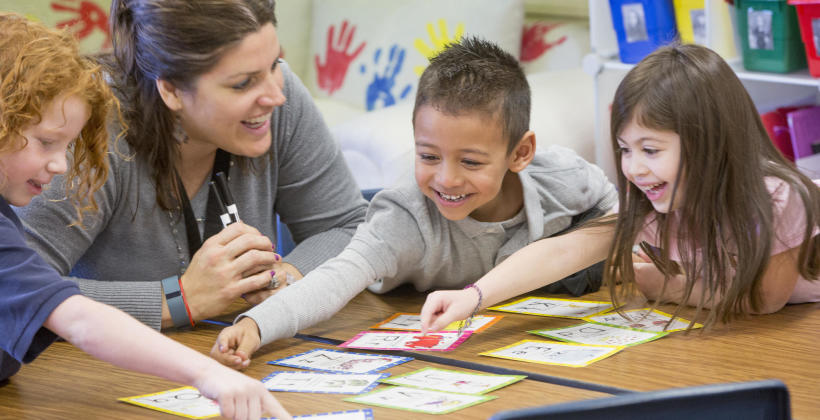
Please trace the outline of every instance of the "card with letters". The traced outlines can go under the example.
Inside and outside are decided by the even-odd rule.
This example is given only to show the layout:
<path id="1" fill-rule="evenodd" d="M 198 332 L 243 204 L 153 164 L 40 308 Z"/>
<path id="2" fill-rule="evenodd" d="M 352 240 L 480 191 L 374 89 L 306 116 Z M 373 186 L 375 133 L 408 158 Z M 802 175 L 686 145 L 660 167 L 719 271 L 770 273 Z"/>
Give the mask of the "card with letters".
<path id="1" fill-rule="evenodd" d="M 651 308 L 643 308 L 623 311 L 627 318 L 614 311 L 609 313 L 596 315 L 585 318 L 585 320 L 605 324 L 656 332 L 671 332 L 685 330 L 691 321 L 677 317 L 673 322 L 669 322 L 673 315 L 657 310 L 651 310 Z M 695 323 L 692 328 L 702 328 L 703 324 Z M 664 330 L 668 322 L 669 326 Z"/>
<path id="2" fill-rule="evenodd" d="M 375 390 L 369 393 L 344 399 L 346 401 L 431 414 L 445 414 L 497 398 L 493 396 L 460 394 L 414 388 L 397 386 Z"/>
<path id="3" fill-rule="evenodd" d="M 481 355 L 535 363 L 558 365 L 574 367 L 582 367 L 610 356 L 625 348 L 624 346 L 599 346 L 583 344 L 576 344 L 531 340 L 523 340 L 511 345 L 479 354 Z"/>
<path id="4" fill-rule="evenodd" d="M 604 312 L 611 309 L 613 305 L 609 302 L 577 300 L 569 299 L 536 297 L 532 296 L 523 298 L 507 304 L 494 306 L 487 309 L 493 310 L 543 316 L 571 318 L 579 319 Z"/>
<path id="5" fill-rule="evenodd" d="M 391 376 L 386 373 L 362 374 L 335 372 L 295 371 L 279 371 L 272 373 L 261 380 L 270 391 L 316 393 L 360 394 L 369 391 L 377 385 L 379 380 Z"/>
<path id="6" fill-rule="evenodd" d="M 331 349 L 323 349 L 319 348 L 289 357 L 267 362 L 269 364 L 319 371 L 330 372 L 365 373 L 373 373 L 413 360 L 413 358 L 379 354 L 357 353 Z"/>
<path id="7" fill-rule="evenodd" d="M 217 402 L 201 395 L 197 389 L 191 386 L 187 386 L 160 392 L 131 397 L 121 398 L 117 400 L 143 407 L 163 412 L 193 419 L 202 419 L 220 416 L 220 409 Z"/>
<path id="8" fill-rule="evenodd" d="M 404 350 L 417 351 L 421 350 L 432 351 L 449 351 L 454 349 L 470 336 L 471 332 L 462 332 L 459 336 L 458 331 L 429 333 L 425 336 L 417 332 L 395 331 L 363 331 L 351 339 L 339 345 L 341 347 L 378 350 Z"/>
<path id="9" fill-rule="evenodd" d="M 561 341 L 585 344 L 599 345 L 632 346 L 654 340 L 663 337 L 669 333 L 665 332 L 655 332 L 604 324 L 590 322 L 567 327 L 527 331 L 530 333 L 550 338 Z"/>
<path id="10" fill-rule="evenodd" d="M 374 329 L 397 330 L 416 331 L 421 331 L 421 322 L 419 314 L 407 313 L 397 313 L 384 321 L 369 328 Z M 482 315 L 475 315 L 471 323 L 462 330 L 477 333 L 483 331 L 500 320 L 504 316 Z M 442 331 L 458 331 L 464 321 L 456 321 L 445 327 Z"/>
<path id="11" fill-rule="evenodd" d="M 339 412 L 323 413 L 308 415 L 303 415 L 293 416 L 294 419 L 321 420 L 374 420 L 372 409 L 367 408 L 365 409 L 341 411 Z M 274 418 L 263 418 L 263 420 L 278 420 Z"/>
<path id="12" fill-rule="evenodd" d="M 382 382 L 402 386 L 407 386 L 424 389 L 467 394 L 484 394 L 522 380 L 527 377 L 523 375 L 502 375 L 479 373 L 470 373 L 431 367 L 427 367 L 416 371 L 380 380 Z"/>

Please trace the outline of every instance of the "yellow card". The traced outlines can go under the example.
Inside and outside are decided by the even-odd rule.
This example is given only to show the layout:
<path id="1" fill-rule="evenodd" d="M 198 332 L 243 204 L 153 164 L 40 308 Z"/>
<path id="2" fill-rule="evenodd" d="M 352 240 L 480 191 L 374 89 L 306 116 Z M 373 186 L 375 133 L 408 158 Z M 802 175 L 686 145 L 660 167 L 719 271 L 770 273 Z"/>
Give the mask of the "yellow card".
<path id="1" fill-rule="evenodd" d="M 121 398 L 117 400 L 151 409 L 192 419 L 204 419 L 219 416 L 221 412 L 217 402 L 201 395 L 197 389 L 193 387 L 188 386 L 160 392 L 131 397 Z"/>

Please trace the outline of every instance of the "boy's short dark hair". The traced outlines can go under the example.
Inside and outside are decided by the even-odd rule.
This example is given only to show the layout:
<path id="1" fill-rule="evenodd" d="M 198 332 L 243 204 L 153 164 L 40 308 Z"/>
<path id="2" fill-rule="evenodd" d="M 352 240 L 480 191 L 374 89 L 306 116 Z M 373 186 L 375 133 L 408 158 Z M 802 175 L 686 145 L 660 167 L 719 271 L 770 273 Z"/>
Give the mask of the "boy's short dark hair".
<path id="1" fill-rule="evenodd" d="M 444 50 L 432 59 L 420 78 L 413 113 L 413 123 L 419 109 L 425 105 L 433 106 L 437 111 L 451 115 L 458 115 L 469 112 L 481 112 L 497 118 L 502 124 L 502 131 L 508 143 L 507 153 L 511 152 L 529 127 L 531 99 L 530 89 L 525 75 L 517 59 L 493 43 L 476 37 L 465 37 L 458 42 L 447 45 Z"/>

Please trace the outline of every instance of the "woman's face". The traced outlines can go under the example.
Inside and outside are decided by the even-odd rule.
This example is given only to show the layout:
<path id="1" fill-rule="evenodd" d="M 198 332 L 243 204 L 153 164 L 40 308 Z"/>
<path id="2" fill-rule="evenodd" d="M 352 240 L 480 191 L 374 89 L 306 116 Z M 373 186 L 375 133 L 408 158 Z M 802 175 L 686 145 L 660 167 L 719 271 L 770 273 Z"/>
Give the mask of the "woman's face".
<path id="1" fill-rule="evenodd" d="M 269 22 L 257 32 L 249 34 L 239 43 L 228 49 L 212 69 L 198 78 L 193 89 L 179 92 L 181 108 L 178 112 L 182 126 L 188 136 L 188 141 L 223 149 L 235 155 L 257 157 L 267 152 L 271 143 L 271 114 L 275 108 L 284 104 L 286 99 L 283 93 L 283 77 L 279 64 L 280 48 L 275 27 Z"/>

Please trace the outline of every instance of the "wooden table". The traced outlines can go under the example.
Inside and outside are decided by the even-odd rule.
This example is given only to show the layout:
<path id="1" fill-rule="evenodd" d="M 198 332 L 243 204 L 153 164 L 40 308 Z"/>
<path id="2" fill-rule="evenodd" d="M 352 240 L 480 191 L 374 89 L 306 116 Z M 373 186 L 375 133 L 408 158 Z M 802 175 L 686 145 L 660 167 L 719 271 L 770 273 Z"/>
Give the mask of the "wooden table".
<path id="1" fill-rule="evenodd" d="M 34 363 L 27 365 L 4 386 L 0 388 L 0 418 L 40 419 L 47 418 L 113 418 L 134 419 L 181 418 L 172 415 L 120 402 L 116 399 L 173 389 L 181 385 L 150 376 L 133 373 L 94 359 L 65 342 L 58 342 L 45 351 Z M 492 413 L 504 410 L 584 399 L 606 397 L 601 393 L 529 380 L 525 380 L 489 393 L 499 398 L 446 415 L 447 419 L 485 419 Z M 351 395 L 274 392 L 274 394 L 294 416 L 324 412 L 371 408 L 376 419 L 401 419 L 442 418 L 438 416 L 346 402 L 341 400 Z M 279 341 L 264 347 L 255 354 L 252 364 L 244 373 L 260 379 L 274 371 L 293 370 L 286 367 L 270 365 L 265 362 L 319 348 L 337 348 L 333 346 L 295 339 Z M 208 352 L 220 328 L 215 326 L 202 325 L 194 331 L 170 333 L 169 336 L 204 353 Z M 384 371 L 396 375 L 431 366 L 453 368 L 415 360 Z"/>
<path id="2" fill-rule="evenodd" d="M 628 390 L 643 391 L 716 383 L 737 382 L 776 378 L 783 381 L 790 391 L 793 416 L 799 419 L 820 418 L 820 399 L 817 395 L 817 388 L 820 383 L 820 303 L 791 305 L 774 314 L 737 320 L 728 326 L 717 326 L 707 331 L 695 330 L 689 333 L 675 332 L 655 341 L 630 347 L 611 357 L 581 368 L 537 364 L 482 356 L 477 353 L 502 347 L 525 339 L 550 340 L 525 332 L 529 330 L 563 327 L 583 322 L 578 320 L 487 311 L 483 314 L 504 315 L 503 319 L 483 332 L 474 335 L 454 351 L 438 355 L 454 360 L 529 372 L 531 376 L 542 375 L 544 380 L 612 393 Z M 407 287 L 384 295 L 363 292 L 331 320 L 303 332 L 310 335 L 345 340 L 398 312 L 418 313 L 426 296 Z M 610 301 L 608 291 L 602 290 L 581 299 Z M 542 293 L 533 292 L 525 296 L 550 296 Z M 686 309 L 683 316 L 693 316 L 693 310 Z M 661 306 L 661 310 L 672 312 L 672 306 Z"/>

